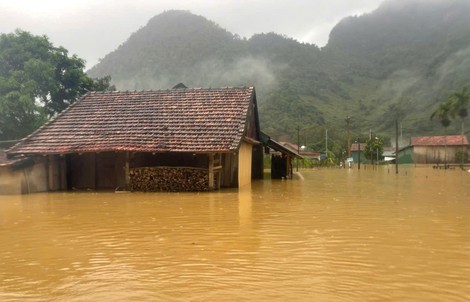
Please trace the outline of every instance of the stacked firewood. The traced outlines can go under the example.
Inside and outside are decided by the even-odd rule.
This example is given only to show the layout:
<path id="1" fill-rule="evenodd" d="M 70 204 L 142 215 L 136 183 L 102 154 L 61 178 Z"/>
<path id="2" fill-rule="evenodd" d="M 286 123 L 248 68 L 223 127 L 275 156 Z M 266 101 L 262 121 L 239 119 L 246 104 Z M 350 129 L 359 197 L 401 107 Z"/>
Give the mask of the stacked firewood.
<path id="1" fill-rule="evenodd" d="M 209 190 L 208 183 L 208 170 L 188 167 L 143 167 L 141 168 L 134 168 L 130 169 L 130 187 L 131 191 L 166 191 L 173 192 L 196 191 L 205 191 Z"/>

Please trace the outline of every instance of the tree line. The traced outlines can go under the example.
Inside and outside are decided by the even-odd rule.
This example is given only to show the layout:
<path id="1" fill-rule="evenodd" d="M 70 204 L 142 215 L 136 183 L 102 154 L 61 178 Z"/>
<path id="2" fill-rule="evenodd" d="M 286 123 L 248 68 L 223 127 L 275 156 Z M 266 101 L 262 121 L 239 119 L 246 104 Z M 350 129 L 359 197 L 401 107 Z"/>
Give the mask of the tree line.
<path id="1" fill-rule="evenodd" d="M 22 30 L 16 30 L 14 33 L 0 34 L 0 141 L 19 139 L 31 133 L 52 117 L 59 113 L 88 91 L 95 91 L 116 90 L 111 83 L 110 76 L 93 79 L 85 74 L 85 61 L 75 55 L 69 55 L 68 50 L 63 47 L 55 47 L 46 36 L 36 36 Z"/>

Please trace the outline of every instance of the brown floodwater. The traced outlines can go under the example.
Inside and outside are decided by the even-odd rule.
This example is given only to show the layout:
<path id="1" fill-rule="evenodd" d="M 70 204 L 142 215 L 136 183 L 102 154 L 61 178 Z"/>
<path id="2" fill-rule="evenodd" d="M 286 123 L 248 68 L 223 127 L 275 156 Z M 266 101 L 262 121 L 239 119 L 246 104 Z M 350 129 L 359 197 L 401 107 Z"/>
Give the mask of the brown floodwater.
<path id="1" fill-rule="evenodd" d="M 257 181 L 248 188 L 210 193 L 99 193 L 92 192 L 36 194 L 21 196 L 0 196 L 0 301 L 470 301 L 470 173 L 459 170 L 434 170 L 428 167 L 401 167 L 397 176 L 393 166 L 374 169 L 369 166 L 365 169 L 330 169 L 302 170 L 304 180 L 282 181 Z"/>

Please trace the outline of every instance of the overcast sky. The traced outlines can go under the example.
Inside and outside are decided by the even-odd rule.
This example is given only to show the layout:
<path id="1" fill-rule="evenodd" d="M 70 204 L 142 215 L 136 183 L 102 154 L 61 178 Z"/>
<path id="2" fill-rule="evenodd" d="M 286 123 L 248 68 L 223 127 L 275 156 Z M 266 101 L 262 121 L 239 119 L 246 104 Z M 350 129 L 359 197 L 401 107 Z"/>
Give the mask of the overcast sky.
<path id="1" fill-rule="evenodd" d="M 176 9 L 188 10 L 195 14 L 203 16 L 231 32 L 248 38 L 257 33 L 274 32 L 288 36 L 302 42 L 313 43 L 323 47 L 327 42 L 329 33 L 333 26 L 345 16 L 358 15 L 370 12 L 377 8 L 383 0 L 0 0 L 0 33 L 9 33 L 19 28 L 35 34 L 48 36 L 55 46 L 62 46 L 87 61 L 87 68 L 91 67 L 107 54 L 115 49 L 127 39 L 131 34 L 147 24 L 149 19 L 167 10 Z"/>

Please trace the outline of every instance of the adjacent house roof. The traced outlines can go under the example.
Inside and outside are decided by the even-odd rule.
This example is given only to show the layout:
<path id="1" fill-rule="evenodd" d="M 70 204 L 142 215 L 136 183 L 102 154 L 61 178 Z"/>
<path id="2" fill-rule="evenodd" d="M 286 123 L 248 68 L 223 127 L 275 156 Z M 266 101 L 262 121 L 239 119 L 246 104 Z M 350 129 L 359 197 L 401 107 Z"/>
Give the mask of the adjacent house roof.
<path id="1" fill-rule="evenodd" d="M 365 150 L 367 143 L 352 143 L 351 146 L 351 152 L 358 152 L 359 150 L 359 146 L 361 151 Z"/>
<path id="2" fill-rule="evenodd" d="M 384 147 L 383 150 L 383 154 L 381 154 L 385 157 L 395 157 L 396 155 L 396 148 L 394 147 Z"/>
<path id="3" fill-rule="evenodd" d="M 88 93 L 55 118 L 7 151 L 10 154 L 54 154 L 113 151 L 170 152 L 228 152 L 237 150 L 240 143 L 243 138 L 250 108 L 256 109 L 256 99 L 254 87 L 205 89 L 178 89 L 154 91 L 116 92 L 94 92 Z"/>
<path id="4" fill-rule="evenodd" d="M 29 158 L 25 157 L 17 158 L 13 159 L 9 159 L 4 151 L 0 151 L 0 167 L 13 167 L 17 165 L 21 164 L 29 160 Z"/>
<path id="5" fill-rule="evenodd" d="M 296 144 L 288 142 L 281 141 L 278 143 L 289 149 L 297 153 L 298 151 L 299 149 L 300 151 L 300 146 L 299 146 Z"/>
<path id="6" fill-rule="evenodd" d="M 268 147 L 285 155 L 288 156 L 295 158 L 301 159 L 304 158 L 300 155 L 296 153 L 298 152 L 291 150 L 292 149 L 286 147 L 282 144 L 272 139 L 266 134 L 262 132 L 261 133 L 261 137 L 262 143 Z"/>
<path id="7" fill-rule="evenodd" d="M 302 148 L 296 144 L 289 142 L 279 142 L 279 144 L 297 154 L 297 153 L 302 157 L 307 157 L 320 159 L 321 153 L 319 152 L 308 151 L 304 151 L 304 148 Z"/>
<path id="8" fill-rule="evenodd" d="M 458 146 L 467 145 L 469 144 L 466 136 L 464 135 L 452 135 L 450 136 L 428 136 L 416 137 L 412 137 L 411 144 L 413 146 L 445 146 L 443 145 L 451 146 L 453 145 Z"/>
<path id="9" fill-rule="evenodd" d="M 11 162 L 7 157 L 5 152 L 1 151 L 0 152 L 0 167 L 3 166 L 8 166 Z"/>

